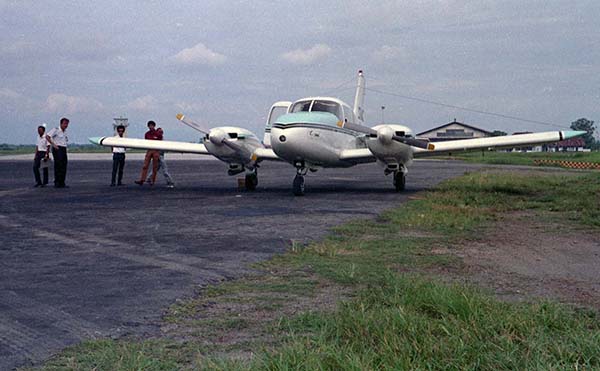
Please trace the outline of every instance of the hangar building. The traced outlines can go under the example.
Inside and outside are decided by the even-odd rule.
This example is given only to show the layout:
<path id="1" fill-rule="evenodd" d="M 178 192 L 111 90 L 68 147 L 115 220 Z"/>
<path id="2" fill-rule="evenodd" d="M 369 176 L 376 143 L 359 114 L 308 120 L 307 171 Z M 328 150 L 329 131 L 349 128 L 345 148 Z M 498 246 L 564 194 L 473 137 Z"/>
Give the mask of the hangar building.
<path id="1" fill-rule="evenodd" d="M 428 139 L 433 142 L 440 141 L 480 138 L 492 136 L 492 133 L 486 130 L 459 122 L 457 122 L 455 118 L 454 121 L 428 130 L 417 134 L 416 137 L 424 139 Z"/>

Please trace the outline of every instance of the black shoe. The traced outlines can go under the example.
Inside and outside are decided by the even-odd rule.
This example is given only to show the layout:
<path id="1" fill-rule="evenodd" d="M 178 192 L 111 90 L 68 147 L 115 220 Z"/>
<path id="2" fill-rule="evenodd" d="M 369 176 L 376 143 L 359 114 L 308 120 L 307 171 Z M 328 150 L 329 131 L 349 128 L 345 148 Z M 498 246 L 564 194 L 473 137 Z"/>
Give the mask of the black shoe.
<path id="1" fill-rule="evenodd" d="M 34 186 L 34 188 L 40 187 L 43 186 L 41 183 L 36 183 Z"/>
<path id="2" fill-rule="evenodd" d="M 110 186 L 113 187 L 115 186 L 115 183 L 111 183 Z"/>
<path id="3" fill-rule="evenodd" d="M 142 181 L 137 180 L 135 181 L 134 182 L 134 183 L 139 185 L 141 186 L 145 183 Z"/>
<path id="4" fill-rule="evenodd" d="M 119 182 L 118 184 L 117 182 L 117 186 L 123 186 L 123 183 Z"/>

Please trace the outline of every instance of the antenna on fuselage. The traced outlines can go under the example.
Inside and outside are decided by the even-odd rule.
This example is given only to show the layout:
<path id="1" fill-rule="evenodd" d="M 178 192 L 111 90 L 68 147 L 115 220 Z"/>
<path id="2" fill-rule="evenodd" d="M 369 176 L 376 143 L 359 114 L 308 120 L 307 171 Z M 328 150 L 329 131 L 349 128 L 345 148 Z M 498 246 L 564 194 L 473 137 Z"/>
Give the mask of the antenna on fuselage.
<path id="1" fill-rule="evenodd" d="M 353 110 L 355 115 L 360 122 L 364 121 L 364 108 L 363 110 L 365 91 L 365 81 L 363 71 L 359 69 L 358 74 L 358 78 L 355 97 Z"/>

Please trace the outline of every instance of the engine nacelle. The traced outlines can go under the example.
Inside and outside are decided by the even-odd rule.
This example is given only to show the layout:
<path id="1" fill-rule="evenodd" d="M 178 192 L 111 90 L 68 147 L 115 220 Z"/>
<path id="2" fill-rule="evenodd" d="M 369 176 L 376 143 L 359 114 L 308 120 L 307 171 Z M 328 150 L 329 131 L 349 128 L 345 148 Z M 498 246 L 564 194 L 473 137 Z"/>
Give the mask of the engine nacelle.
<path id="1" fill-rule="evenodd" d="M 223 140 L 227 138 L 227 133 L 223 130 L 219 128 L 213 128 L 209 133 L 209 140 L 215 145 L 220 145 L 222 144 Z"/>
<path id="2" fill-rule="evenodd" d="M 400 164 L 409 165 L 412 160 L 412 147 L 408 145 L 393 140 L 393 136 L 408 136 L 412 137 L 412 130 L 406 126 L 390 124 L 391 125 L 378 125 L 371 128 L 377 131 L 377 138 L 369 137 L 366 141 L 367 146 L 369 149 L 382 164 Z"/>

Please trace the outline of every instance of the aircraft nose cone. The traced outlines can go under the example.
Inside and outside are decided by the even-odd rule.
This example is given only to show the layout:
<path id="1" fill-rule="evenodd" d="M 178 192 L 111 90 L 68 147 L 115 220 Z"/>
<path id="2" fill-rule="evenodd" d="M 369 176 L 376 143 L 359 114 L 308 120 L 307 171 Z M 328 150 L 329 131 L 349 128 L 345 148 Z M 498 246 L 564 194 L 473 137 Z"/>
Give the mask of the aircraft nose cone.
<path id="1" fill-rule="evenodd" d="M 377 133 L 377 137 L 379 141 L 383 144 L 390 144 L 394 135 L 394 131 L 391 127 L 387 126 L 384 126 L 379 129 Z"/>

